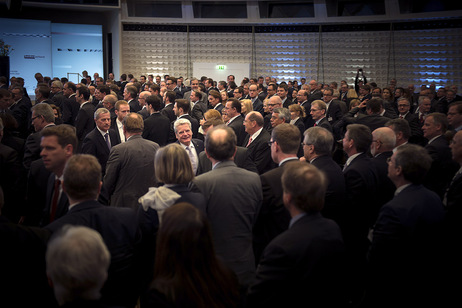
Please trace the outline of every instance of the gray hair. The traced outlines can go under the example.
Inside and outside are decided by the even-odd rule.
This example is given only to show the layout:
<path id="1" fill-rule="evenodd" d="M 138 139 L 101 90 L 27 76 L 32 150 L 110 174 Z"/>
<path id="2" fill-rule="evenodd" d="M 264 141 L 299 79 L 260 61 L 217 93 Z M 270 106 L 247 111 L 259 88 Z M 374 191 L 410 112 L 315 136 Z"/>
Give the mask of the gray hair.
<path id="1" fill-rule="evenodd" d="M 304 132 L 304 143 L 309 145 L 313 145 L 315 153 L 319 155 L 332 155 L 332 150 L 334 143 L 334 139 L 332 133 L 328 130 L 319 126 L 315 126 L 317 127 L 312 127 L 308 129 Z"/>
<path id="2" fill-rule="evenodd" d="M 176 135 L 177 131 L 177 127 L 181 125 L 188 124 L 190 129 L 192 129 L 191 123 L 188 119 L 180 118 L 181 119 L 177 119 L 174 123 L 174 131 Z"/>
<path id="3" fill-rule="evenodd" d="M 110 113 L 110 111 L 108 109 L 104 108 L 98 108 L 94 113 L 94 119 L 97 120 L 101 114 Z"/>
<path id="4" fill-rule="evenodd" d="M 52 108 L 49 104 L 45 103 L 41 103 L 34 105 L 31 109 L 31 111 L 35 113 L 36 116 L 42 116 L 46 122 L 50 123 L 54 123 L 55 121 L 55 117 L 54 112 Z"/>
<path id="5" fill-rule="evenodd" d="M 281 107 L 282 108 L 277 108 L 273 110 L 273 114 L 274 113 L 280 114 L 278 116 L 279 119 L 283 119 L 285 123 L 286 123 L 290 122 L 291 116 L 289 109 Z"/>

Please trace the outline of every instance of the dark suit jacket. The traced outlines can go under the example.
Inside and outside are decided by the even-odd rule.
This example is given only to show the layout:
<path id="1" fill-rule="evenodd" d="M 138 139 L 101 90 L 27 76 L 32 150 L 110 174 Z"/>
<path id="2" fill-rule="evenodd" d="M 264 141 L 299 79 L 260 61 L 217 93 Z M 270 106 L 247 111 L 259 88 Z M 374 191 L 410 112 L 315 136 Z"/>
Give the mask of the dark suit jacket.
<path id="1" fill-rule="evenodd" d="M 45 227 L 52 232 L 56 232 L 66 224 L 86 226 L 95 230 L 100 233 L 111 255 L 111 264 L 108 271 L 108 278 L 102 290 L 102 299 L 104 303 L 115 305 L 135 305 L 140 292 L 140 283 L 145 281 L 139 278 L 146 274 L 141 271 L 142 267 L 138 263 L 140 251 L 138 249 L 141 242 L 141 236 L 136 211 L 128 208 L 118 208 L 105 206 L 93 200 L 89 200 L 80 203 L 72 207 L 66 215 Z"/>
<path id="2" fill-rule="evenodd" d="M 328 117 L 325 117 L 320 120 L 320 122 L 315 126 L 319 126 L 322 127 L 326 129 L 332 133 L 333 132 L 332 127 L 327 118 Z"/>
<path id="3" fill-rule="evenodd" d="M 150 115 L 149 109 L 147 107 L 145 108 L 140 108 L 142 109 L 137 112 L 137 113 L 141 115 L 143 118 L 143 120 L 146 120 Z"/>
<path id="4" fill-rule="evenodd" d="M 245 147 L 238 146 L 234 157 L 234 161 L 237 166 L 244 169 L 257 173 L 258 171 L 254 162 L 250 158 L 248 154 L 248 149 Z M 199 155 L 199 164 L 197 174 L 198 175 L 205 173 L 212 170 L 212 165 L 211 161 L 207 157 L 205 152 L 201 152 Z"/>
<path id="5" fill-rule="evenodd" d="M 223 103 L 218 103 L 215 107 L 211 108 L 214 109 L 220 112 L 221 115 L 222 113 L 222 111 L 224 107 Z"/>
<path id="6" fill-rule="evenodd" d="M 244 117 L 240 116 L 236 117 L 231 123 L 228 124 L 228 127 L 231 127 L 234 131 L 236 135 L 237 139 L 237 144 L 240 145 L 244 142 L 244 138 L 245 139 L 247 134 L 245 130 L 245 126 L 243 125 Z"/>
<path id="7" fill-rule="evenodd" d="M 133 99 L 132 99 L 127 103 L 129 103 L 130 111 L 131 112 L 137 112 L 141 110 L 141 106 L 140 106 L 137 98 Z"/>
<path id="8" fill-rule="evenodd" d="M 17 129 L 21 138 L 25 138 L 29 135 L 31 120 L 31 111 L 32 105 L 30 100 L 24 96 L 17 103 L 10 107 L 11 113 L 16 120 L 18 124 L 18 128 Z"/>
<path id="9" fill-rule="evenodd" d="M 432 164 L 425 178 L 424 185 L 429 189 L 437 193 L 442 200 L 445 191 L 457 170 L 459 169 L 459 165 L 453 161 L 451 151 L 447 140 L 443 134 L 425 146 L 425 148 L 432 158 Z"/>
<path id="10" fill-rule="evenodd" d="M 31 307 L 36 306 L 38 302 L 47 307 L 57 308 L 58 305 L 54 297 L 53 289 L 49 286 L 46 273 L 46 268 L 45 255 L 50 232 L 46 230 L 39 228 L 23 226 L 9 221 L 2 215 L 0 218 L 0 245 L 2 249 L 0 256 L 0 264 L 2 264 L 2 278 L 0 281 L 0 287 L 2 294 L 1 303 L 2 307 Z"/>
<path id="11" fill-rule="evenodd" d="M 444 215 L 443 207 L 440 199 L 435 193 L 420 185 L 411 184 L 403 190 L 381 208 L 380 213 L 374 227 L 371 244 L 368 255 L 370 278 L 368 285 L 370 307 L 390 307 L 390 304 L 398 302 L 406 306 L 415 304 L 423 305 L 435 295 L 441 300 L 440 294 L 436 290 L 438 286 L 431 282 L 438 281 L 444 278 L 437 279 L 436 275 L 440 272 L 442 265 L 442 256 L 439 244 L 442 240 L 440 230 Z M 429 295 L 421 298 L 422 291 Z"/>
<path id="12" fill-rule="evenodd" d="M 258 98 L 252 103 L 253 107 L 253 111 L 257 111 L 261 113 L 263 116 L 264 114 L 263 104 L 262 101 Z"/>
<path id="13" fill-rule="evenodd" d="M 377 207 L 375 210 L 374 216 L 377 217 L 379 211 L 382 206 L 393 198 L 396 188 L 395 186 L 388 176 L 388 166 L 387 159 L 391 157 L 394 152 L 390 151 L 388 152 L 384 152 L 375 156 L 371 161 L 375 166 L 377 172 L 378 180 L 378 186 L 379 188 L 376 195 Z"/>
<path id="14" fill-rule="evenodd" d="M 193 107 L 191 111 L 191 116 L 195 119 L 200 122 L 200 120 L 204 118 L 204 115 L 207 110 L 207 106 L 206 103 L 199 101 Z"/>
<path id="15" fill-rule="evenodd" d="M 249 146 L 247 146 L 249 154 L 249 156 L 256 166 L 259 174 L 262 174 L 266 172 L 275 167 L 275 163 L 272 161 L 271 154 L 271 150 L 267 143 L 271 139 L 271 135 L 263 128 L 261 132 L 256 139 L 251 142 Z M 250 136 L 251 135 L 247 135 L 242 146 L 246 146 L 249 140 Z"/>
<path id="16" fill-rule="evenodd" d="M 170 127 L 170 122 L 168 118 L 164 116 L 159 112 L 158 113 L 154 113 L 149 116 L 144 122 L 144 129 L 142 135 L 143 138 L 157 143 L 161 146 L 167 145 L 169 137 Z"/>
<path id="17" fill-rule="evenodd" d="M 29 169 L 32 162 L 36 160 L 41 158 L 40 154 L 41 150 L 40 146 L 41 140 L 41 132 L 36 132 L 29 135 L 26 140 L 24 149 L 23 166 L 27 169 Z"/>
<path id="18" fill-rule="evenodd" d="M 52 103 L 61 109 L 61 111 L 64 104 L 66 97 L 64 96 L 62 91 L 60 91 L 53 95 L 53 97 L 51 99 Z"/>
<path id="19" fill-rule="evenodd" d="M 106 166 L 106 164 L 109 157 L 110 150 L 108 147 L 104 138 L 98 129 L 96 128 L 88 134 L 83 141 L 82 148 L 80 153 L 85 154 L 89 154 L 95 156 L 98 160 L 101 166 L 102 170 L 102 174 L 104 177 Z M 120 143 L 120 142 L 115 131 L 111 129 L 108 130 L 111 146 L 112 147 Z"/>
<path id="20" fill-rule="evenodd" d="M 344 286 L 344 245 L 339 227 L 334 221 L 323 218 L 320 213 L 307 214 L 299 219 L 287 230 L 274 239 L 266 248 L 258 267 L 255 282 L 249 289 L 247 300 L 248 307 L 341 307 L 345 304 L 343 293 Z M 306 296 L 309 289 L 310 296 Z"/>
<path id="21" fill-rule="evenodd" d="M 31 163 L 28 175 L 27 181 L 26 202 L 26 206 L 23 211 L 21 215 L 25 217 L 25 224 L 29 226 L 39 226 L 42 218 L 44 209 L 46 208 L 47 196 L 47 190 L 48 180 L 50 176 L 51 172 L 46 169 L 41 158 Z"/>
<path id="22" fill-rule="evenodd" d="M 55 174 L 51 172 L 48 181 L 47 185 L 46 202 L 46 206 L 43 211 L 42 215 L 42 219 L 40 225 L 43 227 L 50 223 L 50 216 L 52 201 L 54 192 Z M 69 201 L 66 193 L 62 190 L 60 197 L 59 197 L 55 215 L 55 220 L 63 216 L 67 213 L 69 205 Z M 61 185 L 62 188 L 62 182 Z"/>
<path id="23" fill-rule="evenodd" d="M 174 104 L 175 103 L 172 103 L 167 105 L 161 110 L 161 114 L 169 118 L 170 122 L 175 121 L 177 117 L 176 116 L 173 110 Z"/>
<path id="24" fill-rule="evenodd" d="M 71 97 L 65 99 L 62 109 L 62 115 L 63 123 L 67 124 L 74 125 L 76 117 L 77 117 L 80 107 L 79 103 L 76 101 L 75 96 L 71 96 Z"/>
<path id="25" fill-rule="evenodd" d="M 312 165 L 316 166 L 319 170 L 323 171 L 327 178 L 328 182 L 324 206 L 321 212 L 324 217 L 332 219 L 342 226 L 345 212 L 345 202 L 346 190 L 345 181 L 340 166 L 329 156 L 319 156 L 313 160 Z"/>
<path id="26" fill-rule="evenodd" d="M 372 115 L 367 115 L 363 117 L 352 118 L 355 119 L 354 123 L 359 124 L 363 124 L 367 126 L 371 129 L 371 132 L 380 127 L 384 127 L 386 123 L 391 119 L 386 117 L 378 114 L 370 114 Z"/>
<path id="27" fill-rule="evenodd" d="M 321 91 L 317 89 L 313 91 L 313 93 L 308 92 L 308 98 L 307 102 L 310 104 L 315 100 L 322 100 L 323 95 Z M 307 113 L 309 113 L 309 108 L 308 111 Z"/>
<path id="28" fill-rule="evenodd" d="M 340 102 L 336 100 L 332 100 L 329 105 L 329 107 L 326 114 L 326 117 L 330 124 L 333 125 L 343 117 L 343 113 L 340 104 Z"/>
<path id="29" fill-rule="evenodd" d="M 263 197 L 262 206 L 258 215 L 253 231 L 254 236 L 253 239 L 254 251 L 257 264 L 258 263 L 265 247 L 277 236 L 283 232 L 288 228 L 291 217 L 289 212 L 284 206 L 282 197 L 283 193 L 281 179 L 284 169 L 284 167 L 298 161 L 297 156 L 295 159 L 286 161 L 281 166 L 268 171 L 260 176 L 262 187 Z"/>
<path id="30" fill-rule="evenodd" d="M 91 102 L 86 103 L 79 109 L 78 114 L 75 120 L 75 124 L 77 137 L 79 141 L 79 149 L 81 146 L 81 144 L 86 135 L 93 130 L 95 126 L 94 117 L 94 113 L 95 109 Z"/>

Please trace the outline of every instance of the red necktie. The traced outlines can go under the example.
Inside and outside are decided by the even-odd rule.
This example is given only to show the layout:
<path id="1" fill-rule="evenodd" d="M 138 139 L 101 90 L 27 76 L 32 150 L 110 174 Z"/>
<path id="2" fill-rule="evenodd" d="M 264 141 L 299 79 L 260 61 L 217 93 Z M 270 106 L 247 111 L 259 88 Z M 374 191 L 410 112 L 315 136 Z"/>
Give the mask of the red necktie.
<path id="1" fill-rule="evenodd" d="M 59 194 L 60 186 L 60 180 L 58 179 L 55 180 L 53 196 L 51 207 L 50 216 L 50 222 L 52 222 L 55 218 L 57 207 Z"/>
<path id="2" fill-rule="evenodd" d="M 316 122 L 315 124 L 314 122 L 314 127 L 317 126 Z"/>
<path id="3" fill-rule="evenodd" d="M 248 143 L 246 147 L 248 147 L 252 141 L 252 137 L 250 137 Z"/>

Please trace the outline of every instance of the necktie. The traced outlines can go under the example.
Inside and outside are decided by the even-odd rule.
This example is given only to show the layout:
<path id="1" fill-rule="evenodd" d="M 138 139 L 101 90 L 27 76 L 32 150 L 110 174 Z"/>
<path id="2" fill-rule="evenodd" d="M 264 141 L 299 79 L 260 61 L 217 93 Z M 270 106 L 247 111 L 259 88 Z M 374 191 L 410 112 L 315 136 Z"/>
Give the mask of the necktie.
<path id="1" fill-rule="evenodd" d="M 314 127 L 318 126 L 316 125 L 318 124 L 314 123 Z"/>
<path id="2" fill-rule="evenodd" d="M 108 146 L 109 150 L 111 149 L 111 145 L 109 139 L 109 135 L 107 132 L 104 136 L 107 146 Z"/>
<path id="3" fill-rule="evenodd" d="M 186 149 L 188 153 L 192 166 L 194 174 L 195 172 L 196 174 L 197 167 L 197 163 L 196 158 L 193 152 L 192 151 L 191 146 L 187 146 Z"/>
<path id="4" fill-rule="evenodd" d="M 55 180 L 53 196 L 52 201 L 50 215 L 50 222 L 54 221 L 56 213 L 57 208 L 58 200 L 60 189 L 60 184 L 61 184 L 59 179 L 57 179 Z"/>
<path id="5" fill-rule="evenodd" d="M 246 147 L 247 147 L 251 144 L 252 140 L 252 137 L 250 137 L 248 143 Z"/>
<path id="6" fill-rule="evenodd" d="M 423 122 L 424 120 L 424 116 L 421 112 L 420 117 L 420 122 Z"/>

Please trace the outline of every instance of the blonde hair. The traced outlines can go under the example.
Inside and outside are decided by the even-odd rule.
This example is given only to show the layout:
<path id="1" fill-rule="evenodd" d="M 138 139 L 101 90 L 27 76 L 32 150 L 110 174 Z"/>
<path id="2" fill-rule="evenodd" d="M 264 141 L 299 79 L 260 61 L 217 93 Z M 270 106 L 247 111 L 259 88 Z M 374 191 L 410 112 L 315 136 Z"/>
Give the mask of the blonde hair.
<path id="1" fill-rule="evenodd" d="M 187 184 L 194 179 L 194 174 L 190 160 L 188 155 L 183 147 L 175 142 L 159 149 L 156 154 L 154 163 L 155 165 L 155 173 L 157 180 L 165 184 Z"/>
<path id="2" fill-rule="evenodd" d="M 246 109 L 246 111 L 244 115 L 246 115 L 250 112 L 253 111 L 253 105 L 250 99 L 244 99 L 240 101 L 242 106 L 243 105 L 244 105 Z"/>

